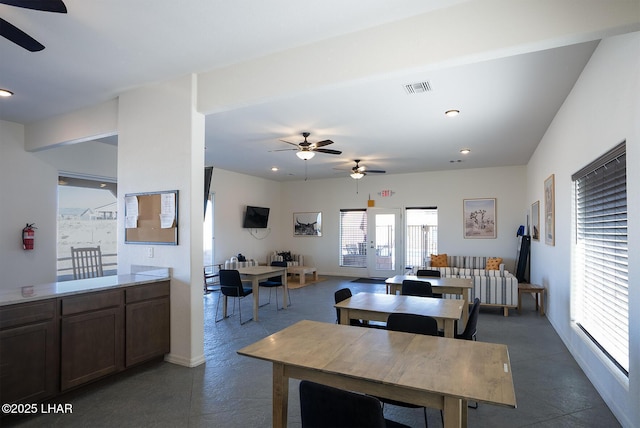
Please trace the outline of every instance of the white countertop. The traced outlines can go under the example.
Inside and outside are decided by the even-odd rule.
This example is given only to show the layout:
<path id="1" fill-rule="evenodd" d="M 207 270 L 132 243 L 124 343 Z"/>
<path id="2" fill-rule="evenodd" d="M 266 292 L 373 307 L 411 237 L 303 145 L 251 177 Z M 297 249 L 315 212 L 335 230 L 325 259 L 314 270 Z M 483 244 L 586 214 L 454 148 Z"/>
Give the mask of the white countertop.
<path id="1" fill-rule="evenodd" d="M 60 282 L 29 286 L 18 287 L 5 290 L 0 290 L 0 306 L 4 306 L 14 304 L 60 297 L 64 296 L 98 291 L 107 289 L 125 287 L 136 285 L 165 281 L 170 279 L 169 273 L 169 269 L 157 269 L 153 270 L 131 274 L 126 274 Z"/>

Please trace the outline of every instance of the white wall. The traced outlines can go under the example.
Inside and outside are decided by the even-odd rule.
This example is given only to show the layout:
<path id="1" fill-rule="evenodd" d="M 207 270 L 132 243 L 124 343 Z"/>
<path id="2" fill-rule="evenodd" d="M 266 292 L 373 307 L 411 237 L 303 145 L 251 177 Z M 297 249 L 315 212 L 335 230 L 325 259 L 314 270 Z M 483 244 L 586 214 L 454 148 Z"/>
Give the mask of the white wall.
<path id="1" fill-rule="evenodd" d="M 525 166 L 378 176 L 370 175 L 357 182 L 349 177 L 280 183 L 214 168 L 212 187 L 216 201 L 215 224 L 216 262 L 222 262 L 241 251 L 247 257 L 265 261 L 267 255 L 275 250 L 288 250 L 305 256 L 305 264 L 316 266 L 319 272 L 326 275 L 364 276 L 363 269 L 339 267 L 339 210 L 349 208 L 365 208 L 370 194 L 377 208 L 401 208 L 421 206 L 437 206 L 439 211 L 439 252 L 457 255 L 495 256 L 504 258 L 509 270 L 514 271 L 517 246 L 516 229 L 526 223 L 527 205 L 524 194 L 525 185 Z M 497 239 L 463 239 L 462 205 L 465 198 L 497 198 Z M 293 237 L 293 212 L 322 211 L 323 237 Z M 246 204 L 271 207 L 269 225 L 270 231 L 254 230 L 255 237 L 242 227 L 242 215 Z M 377 193 L 384 189 L 393 190 L 393 197 L 380 198 Z"/>
<path id="2" fill-rule="evenodd" d="M 215 241 L 215 263 L 223 263 L 227 259 L 240 253 L 259 262 L 266 262 L 267 255 L 276 250 L 282 249 L 283 235 L 282 218 L 287 213 L 283 210 L 281 198 L 282 191 L 280 183 L 273 181 L 214 168 L 212 178 L 210 191 L 215 193 L 215 228 L 214 233 Z M 247 205 L 266 207 L 270 208 L 270 216 L 267 229 L 243 229 L 242 224 L 244 212 Z"/>
<path id="3" fill-rule="evenodd" d="M 56 281 L 57 213 L 57 169 L 24 150 L 24 125 L 0 120 L 0 279 L 0 290 L 21 286 L 47 283 Z M 21 231 L 27 223 L 34 223 L 38 229 L 35 232 L 35 250 L 27 251 L 22 249 Z"/>
<path id="4" fill-rule="evenodd" d="M 167 359 L 178 364 L 194 366 L 204 362 L 202 282 L 203 261 L 204 127 L 204 117 L 195 111 L 195 87 L 197 83 L 195 76 L 191 75 L 170 81 L 133 90 L 121 95 L 119 102 L 118 185 L 119 189 L 118 212 L 124 213 L 124 198 L 125 194 L 171 190 L 178 190 L 178 245 L 126 244 L 124 238 L 124 215 L 118 216 L 118 273 L 127 273 L 133 265 L 159 266 L 171 268 L 171 351 Z M 153 248 L 153 259 L 147 256 L 148 247 Z"/>
<path id="5" fill-rule="evenodd" d="M 640 367 L 640 315 L 636 309 L 640 304 L 640 290 L 634 286 L 638 281 L 640 260 L 640 240 L 637 225 L 640 215 L 640 169 L 637 163 L 640 159 L 640 32 L 602 40 L 530 161 L 527 171 L 527 202 L 541 201 L 541 214 L 544 208 L 543 182 L 551 174 L 555 174 L 556 186 L 556 246 L 545 245 L 544 240 L 533 242 L 531 264 L 532 281 L 545 285 L 548 291 L 548 317 L 562 339 L 623 426 L 640 426 L 640 407 L 637 400 L 640 395 L 640 381 L 638 374 Z M 627 143 L 627 180 L 629 239 L 630 374 L 628 381 L 597 351 L 571 321 L 571 262 L 572 238 L 571 175 L 625 139 Z M 541 224 L 541 235 L 544 236 L 544 224 Z"/>

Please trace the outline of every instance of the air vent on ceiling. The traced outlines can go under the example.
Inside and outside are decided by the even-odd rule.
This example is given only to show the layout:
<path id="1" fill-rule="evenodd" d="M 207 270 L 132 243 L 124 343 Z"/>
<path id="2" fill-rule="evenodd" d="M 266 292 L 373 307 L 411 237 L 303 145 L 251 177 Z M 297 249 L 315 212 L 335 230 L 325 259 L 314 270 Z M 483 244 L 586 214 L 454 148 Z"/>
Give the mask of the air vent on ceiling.
<path id="1" fill-rule="evenodd" d="M 409 84 L 404 85 L 405 91 L 409 94 L 417 94 L 426 92 L 430 92 L 432 89 L 429 81 L 424 81 L 422 82 L 421 82 Z"/>

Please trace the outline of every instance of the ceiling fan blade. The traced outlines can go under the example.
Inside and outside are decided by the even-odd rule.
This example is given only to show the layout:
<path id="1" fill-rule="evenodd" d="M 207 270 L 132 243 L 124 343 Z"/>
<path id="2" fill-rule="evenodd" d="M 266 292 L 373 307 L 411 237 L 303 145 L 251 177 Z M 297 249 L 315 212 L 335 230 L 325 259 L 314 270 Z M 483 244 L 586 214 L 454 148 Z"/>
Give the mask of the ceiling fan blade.
<path id="1" fill-rule="evenodd" d="M 287 149 L 283 149 L 269 150 L 269 152 L 273 152 L 286 151 L 297 151 L 300 149 L 294 148 L 289 148 Z"/>
<path id="2" fill-rule="evenodd" d="M 50 12 L 63 13 L 67 13 L 67 9 L 65 5 L 62 0 L 0 0 L 0 3 L 8 5 L 13 6 L 35 10 Z"/>
<path id="3" fill-rule="evenodd" d="M 46 47 L 18 28 L 1 18 L 0 19 L 0 36 L 5 38 L 26 49 L 31 52 L 35 52 L 43 50 Z"/>
<path id="4" fill-rule="evenodd" d="M 294 146 L 297 148 L 299 148 L 299 145 L 295 143 L 294 143 L 284 140 L 280 139 L 282 140 L 278 140 L 280 141 Z"/>
<path id="5" fill-rule="evenodd" d="M 362 172 L 371 173 L 386 173 L 386 171 L 382 170 L 374 170 L 366 169 Z"/>
<path id="6" fill-rule="evenodd" d="M 329 149 L 324 149 L 320 148 L 318 149 L 314 149 L 313 151 L 322 153 L 338 155 L 342 154 L 342 152 L 340 151 Z"/>
<path id="7" fill-rule="evenodd" d="M 313 145 L 316 147 L 322 147 L 327 145 L 334 144 L 334 142 L 330 140 L 324 140 L 319 142 L 318 142 Z"/>

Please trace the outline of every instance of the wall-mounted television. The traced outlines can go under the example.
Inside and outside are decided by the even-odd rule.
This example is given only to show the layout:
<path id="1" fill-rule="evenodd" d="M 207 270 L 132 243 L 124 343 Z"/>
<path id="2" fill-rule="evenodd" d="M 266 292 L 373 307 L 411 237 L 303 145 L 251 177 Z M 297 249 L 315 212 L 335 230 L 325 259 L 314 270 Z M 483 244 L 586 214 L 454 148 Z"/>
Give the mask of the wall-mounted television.
<path id="1" fill-rule="evenodd" d="M 270 209 L 265 207 L 247 206 L 246 209 L 243 222 L 243 228 L 267 228 L 268 221 Z"/>

